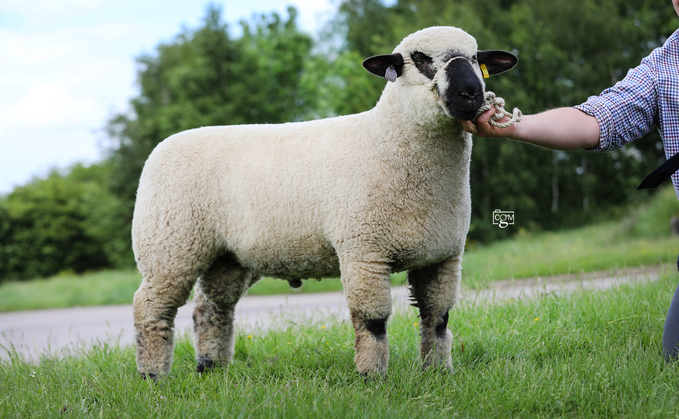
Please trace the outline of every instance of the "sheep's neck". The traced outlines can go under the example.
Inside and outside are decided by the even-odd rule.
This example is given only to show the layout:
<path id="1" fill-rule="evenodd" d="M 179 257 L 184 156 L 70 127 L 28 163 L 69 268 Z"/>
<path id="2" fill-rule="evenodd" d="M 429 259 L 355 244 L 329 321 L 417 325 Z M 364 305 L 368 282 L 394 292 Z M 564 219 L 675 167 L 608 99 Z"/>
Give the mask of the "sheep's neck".
<path id="1" fill-rule="evenodd" d="M 408 110 L 396 108 L 392 106 L 382 106 L 382 100 L 365 116 L 369 116 L 370 121 L 367 125 L 376 129 L 375 137 L 378 141 L 383 142 L 389 147 L 397 147 L 405 149 L 414 149 L 420 152 L 427 150 L 434 152 L 441 152 L 445 149 L 452 148 L 458 150 L 464 144 L 471 143 L 470 135 L 466 134 L 457 120 L 448 117 L 442 112 L 437 112 L 433 110 L 422 112 L 418 115 L 408 114 Z"/>
<path id="2" fill-rule="evenodd" d="M 422 95 L 422 86 L 398 86 L 389 84 L 385 89 L 374 109 L 370 112 L 374 114 L 376 126 L 383 126 L 393 127 L 401 131 L 409 131 L 412 135 L 452 139 L 462 137 L 464 132 L 460 123 L 455 118 L 451 118 L 445 115 L 435 98 L 428 90 Z"/>

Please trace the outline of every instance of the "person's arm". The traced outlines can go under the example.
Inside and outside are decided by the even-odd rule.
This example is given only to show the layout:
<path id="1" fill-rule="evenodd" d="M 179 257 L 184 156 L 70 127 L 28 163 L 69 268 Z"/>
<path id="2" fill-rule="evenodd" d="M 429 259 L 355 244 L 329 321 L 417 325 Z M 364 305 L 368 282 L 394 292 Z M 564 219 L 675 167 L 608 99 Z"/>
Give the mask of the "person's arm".
<path id="1" fill-rule="evenodd" d="M 481 137 L 509 138 L 552 149 L 563 150 L 572 150 L 592 148 L 599 144 L 600 129 L 596 118 L 574 108 L 558 108 L 538 114 L 524 116 L 522 121 L 507 128 L 497 128 L 489 124 L 489 119 L 495 113 L 492 109 L 480 115 L 475 125 L 472 121 L 461 121 L 463 127 L 466 131 Z"/>

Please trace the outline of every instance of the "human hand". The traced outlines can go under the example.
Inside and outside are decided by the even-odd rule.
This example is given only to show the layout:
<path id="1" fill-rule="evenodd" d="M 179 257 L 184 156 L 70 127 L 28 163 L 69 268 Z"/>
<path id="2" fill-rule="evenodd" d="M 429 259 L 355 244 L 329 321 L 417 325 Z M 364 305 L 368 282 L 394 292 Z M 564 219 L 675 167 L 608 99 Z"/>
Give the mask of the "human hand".
<path id="1" fill-rule="evenodd" d="M 495 113 L 495 109 L 491 107 L 491 109 L 483 113 L 477 118 L 476 123 L 469 121 L 459 120 L 464 130 L 472 134 L 482 137 L 505 138 L 513 138 L 515 131 L 514 125 L 510 126 L 507 128 L 499 128 L 492 125 L 489 122 L 491 118 Z M 503 123 L 507 122 L 511 119 L 505 116 L 497 122 Z"/>

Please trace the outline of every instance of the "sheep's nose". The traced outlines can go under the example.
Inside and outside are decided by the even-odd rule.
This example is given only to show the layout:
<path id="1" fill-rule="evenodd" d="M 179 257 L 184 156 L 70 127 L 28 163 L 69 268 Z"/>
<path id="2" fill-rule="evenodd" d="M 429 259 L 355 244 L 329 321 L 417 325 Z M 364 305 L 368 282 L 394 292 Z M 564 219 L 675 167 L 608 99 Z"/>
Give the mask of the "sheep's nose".
<path id="1" fill-rule="evenodd" d="M 458 93 L 462 96 L 463 99 L 473 101 L 477 99 L 482 95 L 480 90 L 475 88 L 468 88 L 470 89 L 462 90 Z"/>
<path id="2" fill-rule="evenodd" d="M 468 106 L 472 107 L 476 107 L 480 106 L 483 101 L 483 95 L 480 89 L 473 88 L 463 89 L 458 92 L 460 99 L 460 101 Z"/>

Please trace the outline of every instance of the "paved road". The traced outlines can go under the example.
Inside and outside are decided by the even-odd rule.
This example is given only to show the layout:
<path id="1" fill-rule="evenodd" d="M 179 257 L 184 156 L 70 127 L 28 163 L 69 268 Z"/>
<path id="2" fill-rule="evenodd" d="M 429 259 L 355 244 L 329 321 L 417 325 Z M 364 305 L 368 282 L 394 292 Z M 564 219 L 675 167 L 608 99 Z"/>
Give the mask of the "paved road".
<path id="1" fill-rule="evenodd" d="M 12 346 L 20 353 L 31 359 L 38 359 L 39 354 L 48 352 L 54 354 L 75 353 L 98 340 L 118 341 L 120 345 L 133 344 L 133 328 L 132 307 L 128 305 L 115 306 L 87 307 L 0 313 L 0 358 L 8 359 L 8 352 L 2 349 Z M 238 330 L 246 332 L 281 326 L 304 319 L 305 322 L 316 321 L 329 317 L 349 319 L 343 293 L 323 293 L 319 294 L 294 294 L 274 296 L 246 296 L 237 304 L 236 323 Z M 496 301 L 502 302 L 508 299 L 533 298 L 545 293 L 563 294 L 582 289 L 607 289 L 622 283 L 651 281 L 657 279 L 661 266 L 612 271 L 598 272 L 577 275 L 567 275 L 521 280 L 500 281 L 493 283 L 491 288 L 478 291 L 467 291 L 463 293 L 462 304 L 486 303 Z M 179 309 L 176 326 L 178 332 L 190 331 L 192 326 L 193 301 Z M 404 310 L 407 305 L 407 287 L 392 287 L 395 310 Z"/>

